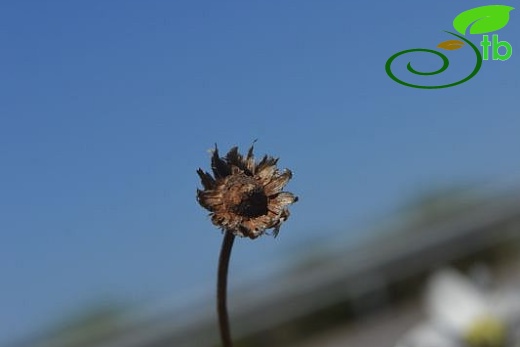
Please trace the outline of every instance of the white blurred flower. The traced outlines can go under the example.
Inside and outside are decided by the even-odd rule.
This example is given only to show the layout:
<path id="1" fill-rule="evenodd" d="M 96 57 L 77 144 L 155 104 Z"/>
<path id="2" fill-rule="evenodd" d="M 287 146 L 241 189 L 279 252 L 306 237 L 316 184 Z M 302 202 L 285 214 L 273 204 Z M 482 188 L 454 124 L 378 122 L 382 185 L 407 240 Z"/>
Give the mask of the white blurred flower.
<path id="1" fill-rule="evenodd" d="M 426 310 L 428 317 L 428 321 L 419 325 L 411 330 L 398 342 L 397 347 L 455 347 L 459 346 L 482 347 L 495 347 L 520 346 L 520 340 L 517 331 L 519 327 L 520 317 L 520 292 L 508 290 L 485 291 L 478 287 L 467 278 L 454 270 L 442 270 L 433 276 L 427 288 L 426 295 Z"/>

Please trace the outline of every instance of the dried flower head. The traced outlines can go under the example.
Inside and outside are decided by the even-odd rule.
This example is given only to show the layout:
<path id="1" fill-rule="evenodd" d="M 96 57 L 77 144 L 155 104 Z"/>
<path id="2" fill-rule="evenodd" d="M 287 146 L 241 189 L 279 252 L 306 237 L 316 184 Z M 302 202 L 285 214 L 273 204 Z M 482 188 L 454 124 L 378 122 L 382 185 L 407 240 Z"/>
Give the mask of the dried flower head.
<path id="1" fill-rule="evenodd" d="M 197 200 L 201 206 L 210 211 L 212 223 L 225 231 L 229 231 L 236 235 L 254 239 L 261 235 L 268 229 L 274 229 L 274 236 L 278 234 L 280 226 L 290 216 L 287 206 L 297 201 L 298 198 L 289 192 L 282 191 L 284 187 L 292 177 L 291 171 L 287 169 L 280 171 L 276 166 L 278 159 L 266 155 L 260 162 L 256 163 L 253 154 L 253 145 L 249 150 L 245 158 L 238 151 L 238 147 L 233 147 L 225 157 L 220 158 L 216 145 L 211 160 L 211 166 L 214 177 L 200 169 L 196 170 L 200 177 L 204 190 L 197 189 Z"/>

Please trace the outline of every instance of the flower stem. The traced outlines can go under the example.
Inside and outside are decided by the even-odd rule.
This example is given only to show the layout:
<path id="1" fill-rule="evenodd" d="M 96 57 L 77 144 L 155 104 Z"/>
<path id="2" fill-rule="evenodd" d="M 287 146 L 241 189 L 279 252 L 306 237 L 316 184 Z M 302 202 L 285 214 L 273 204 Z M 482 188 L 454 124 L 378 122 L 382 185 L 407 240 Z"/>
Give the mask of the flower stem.
<path id="1" fill-rule="evenodd" d="M 218 315 L 220 332 L 223 345 L 223 347 L 232 347 L 232 343 L 230 330 L 229 319 L 227 309 L 227 282 L 229 262 L 232 248 L 234 242 L 235 236 L 231 231 L 225 231 L 220 254 L 218 268 L 217 291 L 217 311 Z"/>

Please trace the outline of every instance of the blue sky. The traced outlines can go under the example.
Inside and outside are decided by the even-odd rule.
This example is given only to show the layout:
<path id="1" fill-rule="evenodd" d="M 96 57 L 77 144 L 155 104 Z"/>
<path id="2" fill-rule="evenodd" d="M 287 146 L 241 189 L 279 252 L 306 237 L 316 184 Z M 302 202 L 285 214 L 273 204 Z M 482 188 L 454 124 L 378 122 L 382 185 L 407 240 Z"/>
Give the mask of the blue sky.
<path id="1" fill-rule="evenodd" d="M 212 290 L 221 236 L 195 201 L 196 168 L 209 169 L 209 150 L 216 141 L 224 152 L 235 144 L 245 149 L 257 138 L 256 153 L 280 156 L 280 166 L 292 169 L 295 177 L 286 188 L 301 197 L 277 239 L 239 240 L 233 253 L 231 286 L 247 275 L 277 267 L 302 240 L 354 236 L 357 224 L 369 224 L 424 187 L 461 182 L 499 182 L 520 179 L 520 114 L 518 105 L 520 62 L 515 50 L 520 47 L 518 10 L 511 11 L 511 22 L 498 33 L 513 46 L 513 57 L 505 62 L 486 61 L 477 76 L 461 86 L 439 90 L 420 90 L 397 85 L 384 72 L 385 61 L 397 51 L 418 47 L 432 48 L 449 37 L 441 30 L 452 30 L 451 21 L 459 13 L 470 8 L 490 4 L 482 1 L 440 2 L 255 1 L 251 2 L 169 1 L 107 1 L 68 2 L 11 1 L 0 4 L 0 233 L 0 344 L 44 328 L 60 317 L 104 298 L 114 298 L 137 305 L 194 291 Z M 473 60 L 467 48 L 447 53 L 454 64 L 440 79 L 447 82 L 472 68 Z M 438 60 L 417 56 L 417 68 L 438 69 Z"/>

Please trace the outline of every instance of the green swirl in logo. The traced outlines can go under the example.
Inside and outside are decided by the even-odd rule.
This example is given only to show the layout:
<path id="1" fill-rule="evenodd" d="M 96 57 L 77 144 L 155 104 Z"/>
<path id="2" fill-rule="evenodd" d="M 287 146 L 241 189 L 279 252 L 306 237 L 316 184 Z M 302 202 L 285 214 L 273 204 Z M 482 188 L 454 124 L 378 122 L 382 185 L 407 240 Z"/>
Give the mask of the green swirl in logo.
<path id="1" fill-rule="evenodd" d="M 443 61 L 442 67 L 435 71 L 431 72 L 421 72 L 412 68 L 410 61 L 407 65 L 407 70 L 416 75 L 424 75 L 424 76 L 440 74 L 448 68 L 449 64 L 448 58 L 443 54 L 435 50 L 419 48 L 401 51 L 391 56 L 386 62 L 385 67 L 386 72 L 391 79 L 398 83 L 409 87 L 425 89 L 437 89 L 451 87 L 464 83 L 474 77 L 479 71 L 482 65 L 482 57 L 480 52 L 475 45 L 464 37 L 448 31 L 444 31 L 461 39 L 471 46 L 476 56 L 476 64 L 470 75 L 459 81 L 450 84 L 434 86 L 427 86 L 411 84 L 401 80 L 395 76 L 391 70 L 391 64 L 396 58 L 402 55 L 413 52 L 423 52 L 435 54 L 440 57 Z"/>

